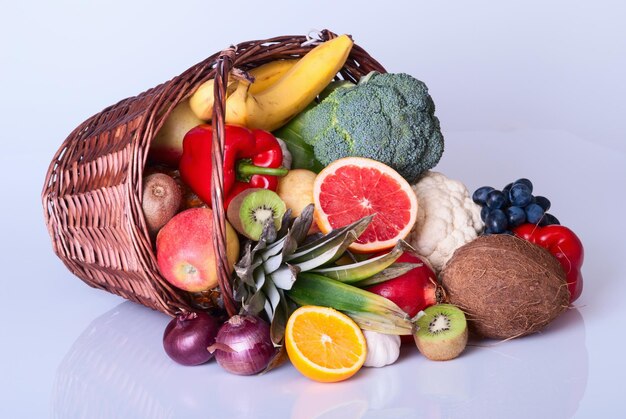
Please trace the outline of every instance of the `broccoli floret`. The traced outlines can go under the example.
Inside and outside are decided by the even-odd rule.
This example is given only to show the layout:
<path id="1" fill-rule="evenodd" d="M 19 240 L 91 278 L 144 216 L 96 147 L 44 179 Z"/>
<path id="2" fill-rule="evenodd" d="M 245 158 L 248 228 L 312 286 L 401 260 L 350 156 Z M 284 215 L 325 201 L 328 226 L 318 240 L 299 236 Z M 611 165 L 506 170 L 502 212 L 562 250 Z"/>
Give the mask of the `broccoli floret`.
<path id="1" fill-rule="evenodd" d="M 313 147 L 315 158 L 324 165 L 342 157 L 355 156 L 372 158 L 393 167 L 410 183 L 416 182 L 420 174 L 436 165 L 440 159 L 444 148 L 444 142 L 438 119 L 434 116 L 435 106 L 424 83 L 407 74 L 386 74 L 372 73 L 361 80 L 356 87 L 349 88 L 341 87 L 336 89 L 317 105 L 302 113 L 287 125 L 299 132 L 302 139 Z"/>

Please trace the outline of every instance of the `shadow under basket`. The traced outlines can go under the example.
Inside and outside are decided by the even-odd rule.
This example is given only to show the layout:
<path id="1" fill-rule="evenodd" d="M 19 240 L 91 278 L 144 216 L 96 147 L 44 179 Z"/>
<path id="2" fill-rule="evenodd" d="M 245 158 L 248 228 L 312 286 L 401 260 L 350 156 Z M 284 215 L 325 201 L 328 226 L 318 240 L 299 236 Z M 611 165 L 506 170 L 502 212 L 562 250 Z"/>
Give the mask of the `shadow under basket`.
<path id="1" fill-rule="evenodd" d="M 212 170 L 212 190 L 213 214 L 216 231 L 213 240 L 216 249 L 219 289 L 215 303 L 232 315 L 237 313 L 237 304 L 232 298 L 231 275 L 227 268 L 225 237 L 225 217 L 222 202 L 225 87 L 228 74 L 234 69 L 246 71 L 270 61 L 304 56 L 315 44 L 308 36 L 281 36 L 269 39 L 244 42 L 209 57 L 176 77 L 141 94 L 122 100 L 86 120 L 69 135 L 53 158 L 46 176 L 42 194 L 45 221 L 51 238 L 54 251 L 72 273 L 94 288 L 99 288 L 170 315 L 186 310 L 198 309 L 193 296 L 171 285 L 160 275 L 153 246 L 149 236 L 142 210 L 142 177 L 151 141 L 176 104 L 188 97 L 206 80 L 215 79 L 215 104 L 213 112 Z M 337 78 L 354 81 L 371 71 L 385 72 L 384 68 L 356 43 Z M 336 37 L 334 33 L 324 29 L 319 34 L 319 43 Z"/>

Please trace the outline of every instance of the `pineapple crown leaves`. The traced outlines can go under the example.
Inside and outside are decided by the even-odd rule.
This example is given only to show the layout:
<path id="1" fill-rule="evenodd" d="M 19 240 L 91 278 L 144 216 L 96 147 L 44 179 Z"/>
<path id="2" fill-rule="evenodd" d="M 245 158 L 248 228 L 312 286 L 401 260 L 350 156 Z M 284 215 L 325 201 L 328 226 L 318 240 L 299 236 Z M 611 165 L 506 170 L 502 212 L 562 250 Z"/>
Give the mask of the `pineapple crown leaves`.
<path id="1" fill-rule="evenodd" d="M 280 229 L 277 231 L 272 220 L 268 220 L 265 224 L 258 242 L 246 241 L 241 259 L 235 264 L 234 293 L 235 300 L 241 301 L 243 312 L 256 315 L 265 310 L 270 320 L 274 317 L 275 312 L 284 296 L 280 290 L 289 289 L 300 271 L 296 267 L 283 263 L 283 258 L 296 250 L 299 244 L 303 242 L 313 221 L 313 206 L 311 205 L 304 210 L 300 216 L 293 219 L 289 209 L 283 217 Z"/>
<path id="2" fill-rule="evenodd" d="M 282 340 L 287 319 L 294 308 L 285 297 L 285 292 L 289 291 L 301 272 L 314 272 L 342 282 L 358 284 L 375 283 L 403 274 L 418 265 L 405 263 L 391 266 L 404 250 L 410 249 L 409 245 L 401 240 L 389 253 L 364 261 L 341 266 L 334 266 L 334 262 L 344 254 L 348 248 L 365 230 L 371 222 L 373 215 L 362 218 L 347 226 L 336 229 L 325 235 L 317 236 L 306 236 L 313 222 L 313 204 L 304 209 L 299 217 L 292 218 L 291 211 L 287 211 L 282 220 L 281 227 L 277 231 L 271 219 L 266 223 L 258 242 L 249 241 L 245 243 L 243 254 L 235 266 L 235 276 L 233 280 L 234 298 L 241 302 L 242 312 L 255 315 L 264 311 L 272 324 L 271 331 L 273 343 L 278 346 Z"/>

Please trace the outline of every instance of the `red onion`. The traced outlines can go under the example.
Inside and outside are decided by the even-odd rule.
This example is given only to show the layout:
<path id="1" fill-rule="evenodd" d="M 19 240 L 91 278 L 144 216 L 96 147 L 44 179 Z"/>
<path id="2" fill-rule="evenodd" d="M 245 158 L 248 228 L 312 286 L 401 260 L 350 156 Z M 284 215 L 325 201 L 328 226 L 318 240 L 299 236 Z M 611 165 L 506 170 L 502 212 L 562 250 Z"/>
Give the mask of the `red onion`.
<path id="1" fill-rule="evenodd" d="M 215 344 L 209 347 L 209 351 L 215 352 L 215 358 L 219 365 L 229 372 L 240 375 L 251 375 L 259 373 L 267 367 L 275 352 L 270 335 L 270 328 L 268 323 L 258 317 L 249 315 L 235 315 L 222 325 L 217 335 Z"/>
<path id="2" fill-rule="evenodd" d="M 165 330 L 163 338 L 163 343 L 165 351 L 171 359 L 183 365 L 197 365 L 205 363 L 214 357 L 206 348 L 215 342 L 215 338 L 219 329 L 219 322 L 212 316 L 203 312 L 191 312 L 180 314 L 175 318 L 170 321 Z"/>

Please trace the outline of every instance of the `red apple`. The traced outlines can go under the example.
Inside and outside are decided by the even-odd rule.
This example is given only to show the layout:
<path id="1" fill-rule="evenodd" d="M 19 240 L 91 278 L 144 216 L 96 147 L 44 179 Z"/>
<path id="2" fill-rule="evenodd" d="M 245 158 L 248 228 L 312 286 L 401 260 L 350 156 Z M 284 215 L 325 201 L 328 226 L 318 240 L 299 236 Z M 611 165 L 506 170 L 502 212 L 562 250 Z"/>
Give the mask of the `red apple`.
<path id="1" fill-rule="evenodd" d="M 198 292 L 214 288 L 218 284 L 216 256 L 212 240 L 214 232 L 212 210 L 208 208 L 192 208 L 179 213 L 172 218 L 159 232 L 156 239 L 157 261 L 161 273 L 165 279 L 173 285 L 181 289 L 192 292 Z M 239 252 L 239 242 L 236 232 L 226 221 L 227 258 L 231 272 L 237 260 Z"/>
<path id="2" fill-rule="evenodd" d="M 400 276 L 384 282 L 365 288 L 369 291 L 387 298 L 395 303 L 404 311 L 412 317 L 422 310 L 437 303 L 439 290 L 438 292 L 437 278 L 432 269 L 417 256 L 405 251 L 396 262 L 418 263 L 422 265 Z M 401 341 L 412 341 L 412 338 L 403 336 Z"/>

